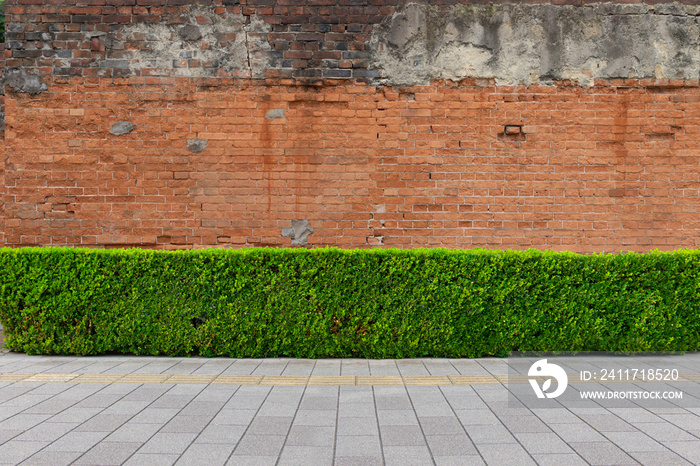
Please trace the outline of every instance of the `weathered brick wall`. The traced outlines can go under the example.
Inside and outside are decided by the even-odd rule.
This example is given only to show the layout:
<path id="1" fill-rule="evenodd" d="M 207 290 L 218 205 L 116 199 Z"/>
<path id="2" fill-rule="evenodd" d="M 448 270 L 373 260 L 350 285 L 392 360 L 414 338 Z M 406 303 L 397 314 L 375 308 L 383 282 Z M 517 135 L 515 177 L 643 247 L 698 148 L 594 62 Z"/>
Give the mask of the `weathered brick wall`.
<path id="1" fill-rule="evenodd" d="M 654 56 L 631 63 L 626 53 L 595 63 L 562 53 L 558 58 L 537 45 L 539 76 L 516 66 L 488 65 L 513 54 L 484 34 L 483 44 L 464 39 L 459 53 L 488 50 L 493 59 L 450 80 L 440 74 L 444 63 L 460 59 L 447 41 L 440 45 L 420 28 L 450 34 L 451 23 L 435 23 L 428 10 L 395 2 L 289 1 L 213 4 L 180 0 L 95 1 L 74 5 L 11 0 L 10 45 L 4 192 L 5 245 L 77 245 L 101 247 L 142 246 L 156 248 L 278 246 L 300 244 L 351 247 L 464 247 L 564 249 L 578 252 L 665 249 L 700 246 L 700 85 L 693 53 L 698 44 L 675 33 L 697 26 L 698 17 L 680 3 L 646 1 L 636 6 L 659 5 L 648 16 L 677 50 L 673 56 Z M 593 9 L 547 6 L 542 15 L 592 14 L 607 18 L 603 5 Z M 405 71 L 407 58 L 418 62 L 415 73 Z M 615 78 L 629 66 L 638 77 Z M 389 58 L 385 50 L 404 52 Z"/>

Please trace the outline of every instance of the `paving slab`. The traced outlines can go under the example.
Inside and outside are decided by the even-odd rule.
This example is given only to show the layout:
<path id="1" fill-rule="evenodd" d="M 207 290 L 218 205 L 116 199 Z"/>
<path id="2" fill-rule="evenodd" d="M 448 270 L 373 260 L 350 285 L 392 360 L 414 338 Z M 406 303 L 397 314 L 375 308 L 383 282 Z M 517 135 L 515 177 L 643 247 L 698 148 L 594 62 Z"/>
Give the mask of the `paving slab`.
<path id="1" fill-rule="evenodd" d="M 123 356 L 81 357 L 30 356 L 6 352 L 0 353 L 0 464 L 74 464 L 289 465 L 302 464 L 355 465 L 586 464 L 700 464 L 700 354 L 622 359 L 644 369 L 674 365 L 685 378 L 654 385 L 653 389 L 682 391 L 684 398 L 645 403 L 643 399 L 582 399 L 582 392 L 595 390 L 650 391 L 653 387 L 642 382 L 590 383 L 577 379 L 576 360 L 558 359 L 572 381 L 561 399 L 539 400 L 526 373 L 515 373 L 507 359 L 321 360 L 131 357 Z M 593 372 L 619 360 L 593 357 L 583 365 Z"/>

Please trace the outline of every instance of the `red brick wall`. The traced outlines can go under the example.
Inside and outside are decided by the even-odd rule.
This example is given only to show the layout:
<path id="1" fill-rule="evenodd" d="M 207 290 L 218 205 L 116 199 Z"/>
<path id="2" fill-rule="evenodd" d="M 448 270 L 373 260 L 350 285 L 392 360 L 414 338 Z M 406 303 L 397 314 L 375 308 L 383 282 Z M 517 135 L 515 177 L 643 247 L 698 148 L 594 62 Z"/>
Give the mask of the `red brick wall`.
<path id="1" fill-rule="evenodd" d="M 553 86 L 505 87 L 486 81 L 441 82 L 406 88 L 378 87 L 350 81 L 325 81 L 318 86 L 298 85 L 294 80 L 258 81 L 219 79 L 48 77 L 48 91 L 36 96 L 18 94 L 8 101 L 7 161 L 5 179 L 6 245 L 142 246 L 151 248 L 281 246 L 291 244 L 280 232 L 295 219 L 307 219 L 314 230 L 307 244 L 340 246 L 537 248 L 580 252 L 667 249 L 700 246 L 700 86 L 698 81 L 606 81 L 589 88 L 560 84 Z M 107 133 L 115 121 L 132 121 L 135 131 L 120 137 Z M 188 151 L 186 140 L 197 138 L 209 141 L 201 154 Z M 285 109 L 284 118 L 269 120 L 264 115 L 270 109 Z"/>

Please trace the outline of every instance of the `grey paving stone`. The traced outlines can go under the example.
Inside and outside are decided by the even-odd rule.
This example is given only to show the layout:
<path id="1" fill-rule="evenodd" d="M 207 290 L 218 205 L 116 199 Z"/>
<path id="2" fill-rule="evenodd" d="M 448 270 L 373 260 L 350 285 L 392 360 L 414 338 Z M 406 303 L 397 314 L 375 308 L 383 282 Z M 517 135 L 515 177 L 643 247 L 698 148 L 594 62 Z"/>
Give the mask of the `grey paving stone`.
<path id="1" fill-rule="evenodd" d="M 292 446 L 286 445 L 282 451 L 278 465 L 292 465 L 296 466 L 319 465 L 325 465 L 332 464 L 333 458 L 333 446 Z"/>
<path id="2" fill-rule="evenodd" d="M 580 423 L 575 424 L 554 424 L 550 425 L 551 429 L 566 442 L 606 442 L 607 440 L 603 435 L 595 431 L 593 428 L 586 424 Z"/>
<path id="3" fill-rule="evenodd" d="M 278 456 L 252 456 L 236 455 L 232 455 L 230 459 L 226 463 L 227 466 L 275 466 L 278 460 Z"/>
<path id="4" fill-rule="evenodd" d="M 515 437 L 530 454 L 574 454 L 573 450 L 555 434 L 551 433 L 514 433 Z"/>
<path id="5" fill-rule="evenodd" d="M 696 464 L 700 464 L 700 440 L 696 439 L 689 441 L 672 441 L 664 442 L 664 445 L 687 460 Z"/>
<path id="6" fill-rule="evenodd" d="M 223 409 L 216 415 L 212 421 L 212 424 L 227 425 L 249 425 L 258 411 L 251 409 Z"/>
<path id="7" fill-rule="evenodd" d="M 21 430 L 26 431 L 50 418 L 52 416 L 45 414 L 24 414 L 20 413 L 13 416 L 0 422 L 0 430 Z"/>
<path id="8" fill-rule="evenodd" d="M 385 463 L 388 466 L 411 466 L 409 465 L 422 466 L 428 464 L 432 464 L 432 459 L 430 452 L 426 446 L 387 446 L 383 447 Z"/>
<path id="9" fill-rule="evenodd" d="M 111 442 L 144 442 L 161 429 L 161 424 L 152 424 L 134 423 L 130 421 L 124 424 L 107 436 L 106 441 Z"/>
<path id="10" fill-rule="evenodd" d="M 690 442 L 697 440 L 698 439 L 681 429 L 668 423 L 643 423 L 635 425 L 638 429 L 658 441 L 664 444 L 669 441 Z"/>
<path id="11" fill-rule="evenodd" d="M 471 456 L 478 455 L 478 452 L 469 437 L 465 434 L 459 435 L 435 435 L 427 436 L 428 445 L 433 455 L 433 456 L 450 457 Z"/>
<path id="12" fill-rule="evenodd" d="M 208 416 L 190 416 L 178 414 L 178 415 L 174 417 L 166 424 L 162 428 L 161 432 L 168 433 L 197 433 L 203 430 L 212 419 L 214 415 Z"/>
<path id="13" fill-rule="evenodd" d="M 155 401 L 150 405 L 150 408 L 173 408 L 182 409 L 195 398 L 195 394 L 183 394 L 179 395 L 167 393 Z"/>
<path id="14" fill-rule="evenodd" d="M 76 404 L 76 400 L 62 399 L 56 399 L 52 398 L 35 405 L 24 411 L 24 413 L 29 414 L 56 414 L 61 412 L 73 405 Z"/>
<path id="15" fill-rule="evenodd" d="M 464 433 L 464 429 L 456 417 L 449 417 L 443 416 L 439 417 L 422 417 L 418 419 L 425 435 L 441 435 L 460 434 Z"/>
<path id="16" fill-rule="evenodd" d="M 381 456 L 381 450 L 379 438 L 375 436 L 341 436 L 336 438 L 336 457 L 363 456 L 373 456 L 371 457 Z"/>
<path id="17" fill-rule="evenodd" d="M 556 454 L 534 454 L 533 457 L 536 462 L 541 466 L 560 466 L 564 465 L 569 466 L 586 466 L 587 464 L 577 453 L 558 453 Z"/>
<path id="18" fill-rule="evenodd" d="M 81 457 L 76 460 L 75 464 L 97 465 L 119 465 L 125 462 L 137 449 L 141 447 L 142 443 L 112 442 L 101 442 L 96 445 Z"/>
<path id="19" fill-rule="evenodd" d="M 634 426 L 612 414 L 607 414 L 605 415 L 581 415 L 580 417 L 597 431 L 600 432 L 633 432 L 637 430 Z"/>
<path id="20" fill-rule="evenodd" d="M 480 456 L 476 455 L 472 455 L 470 456 L 434 456 L 436 466 L 478 466 L 486 464 Z"/>
<path id="21" fill-rule="evenodd" d="M 377 415 L 378 421 L 380 426 L 387 425 L 419 425 L 418 420 L 413 410 L 378 410 Z"/>
<path id="22" fill-rule="evenodd" d="M 45 422 L 28 430 L 19 436 L 15 438 L 15 440 L 24 441 L 30 441 L 51 442 L 55 440 L 69 432 L 79 425 L 79 423 L 53 423 Z"/>
<path id="23" fill-rule="evenodd" d="M 128 401 L 120 400 L 113 404 L 108 408 L 104 410 L 101 414 L 109 415 L 112 414 L 127 414 L 134 415 L 140 412 L 147 407 L 151 403 L 148 401 Z"/>
<path id="24" fill-rule="evenodd" d="M 182 454 L 198 435 L 195 433 L 163 433 L 159 432 L 152 437 L 139 449 L 139 453 L 175 454 Z"/>
<path id="25" fill-rule="evenodd" d="M 248 430 L 249 433 L 255 435 L 279 435 L 286 436 L 292 423 L 292 417 L 266 416 L 256 416 L 251 423 Z"/>
<path id="26" fill-rule="evenodd" d="M 337 409 L 338 401 L 337 397 L 321 396 L 304 396 L 301 401 L 301 404 L 299 405 L 299 409 L 310 410 L 333 410 Z"/>
<path id="27" fill-rule="evenodd" d="M 221 410 L 225 403 L 223 400 L 219 401 L 203 401 L 199 399 L 201 395 L 198 395 L 197 398 L 188 404 L 179 414 L 183 416 L 207 416 L 212 417 Z"/>
<path id="28" fill-rule="evenodd" d="M 48 445 L 48 442 L 26 441 L 22 441 L 10 440 L 0 446 L 0 461 L 9 463 L 18 464 L 36 453 Z"/>
<path id="29" fill-rule="evenodd" d="M 643 452 L 630 452 L 629 454 L 641 464 L 645 466 L 656 466 L 660 465 L 669 466 L 688 466 L 694 464 L 685 460 L 675 453 L 667 450 L 663 451 Z"/>
<path id="30" fill-rule="evenodd" d="M 426 446 L 426 440 L 419 426 L 407 425 L 400 425 L 398 426 L 382 426 L 380 433 L 381 433 L 381 441 L 383 446 Z"/>
<path id="31" fill-rule="evenodd" d="M 57 440 L 47 447 L 48 450 L 59 452 L 85 452 L 104 439 L 110 433 L 104 432 L 70 432 Z"/>
<path id="32" fill-rule="evenodd" d="M 570 442 L 569 446 L 577 452 L 585 461 L 594 466 L 599 465 L 607 465 L 611 464 L 620 465 L 638 464 L 635 460 L 615 445 L 609 442 Z"/>
<path id="33" fill-rule="evenodd" d="M 265 416 L 286 416 L 293 417 L 296 412 L 298 408 L 298 401 L 286 402 L 274 402 L 266 401 L 258 411 L 258 415 Z"/>
<path id="34" fill-rule="evenodd" d="M 372 386 L 339 386 L 339 399 L 341 404 L 346 403 L 362 403 L 374 404 L 374 392 Z"/>
<path id="35" fill-rule="evenodd" d="M 153 408 L 149 407 L 137 414 L 128 421 L 131 423 L 138 423 L 151 424 L 149 423 L 165 424 L 179 412 L 179 409 L 175 408 Z"/>
<path id="36" fill-rule="evenodd" d="M 321 426 L 336 426 L 336 411 L 305 411 L 299 410 L 294 419 L 294 425 Z"/>
<path id="37" fill-rule="evenodd" d="M 199 439 L 189 447 L 178 460 L 176 464 L 182 466 L 212 466 L 225 464 L 235 447 L 235 443 L 231 444 L 221 444 L 199 443 Z"/>
<path id="38" fill-rule="evenodd" d="M 502 425 L 470 425 L 465 427 L 467 432 L 472 441 L 477 445 L 482 444 L 516 443 L 515 437 Z"/>
<path id="39" fill-rule="evenodd" d="M 336 457 L 334 463 L 335 466 L 383 466 L 384 462 L 381 455 L 375 456 L 363 456 L 341 457 Z"/>
<path id="40" fill-rule="evenodd" d="M 335 441 L 335 429 L 331 427 L 305 426 L 297 425 L 292 425 L 286 441 L 286 446 L 323 446 L 334 445 Z"/>
<path id="41" fill-rule="evenodd" d="M 50 418 L 52 422 L 84 422 L 93 417 L 103 410 L 100 408 L 83 408 L 71 407 L 69 410 L 59 413 L 54 416 Z"/>
<path id="42" fill-rule="evenodd" d="M 271 456 L 278 457 L 283 447 L 285 436 L 261 435 L 254 435 L 246 433 L 239 442 L 234 451 L 233 456 L 258 456 L 262 457 Z"/>
<path id="43" fill-rule="evenodd" d="M 573 413 L 565 408 L 540 409 L 536 408 L 531 411 L 538 417 L 548 426 L 552 424 L 564 424 L 568 423 L 571 424 L 580 423 L 582 420 Z"/>
<path id="44" fill-rule="evenodd" d="M 58 451 L 45 449 L 38 452 L 26 460 L 22 465 L 36 465 L 59 466 L 72 464 L 83 452 L 67 451 Z"/>
<path id="45" fill-rule="evenodd" d="M 495 415 L 489 409 L 476 409 L 472 410 L 458 410 L 454 412 L 463 425 L 501 425 L 501 423 Z"/>
<path id="46" fill-rule="evenodd" d="M 665 447 L 644 433 L 638 431 L 636 432 L 606 432 L 604 435 L 619 447 L 628 453 L 632 452 L 665 451 Z"/>
<path id="47" fill-rule="evenodd" d="M 498 418 L 512 433 L 526 433 L 537 432 L 544 433 L 551 432 L 551 429 L 540 420 L 540 419 L 533 415 L 514 416 L 502 415 Z"/>
<path id="48" fill-rule="evenodd" d="M 216 444 L 228 444 L 234 446 L 237 444 L 243 435 L 247 427 L 242 425 L 219 425 L 209 424 L 199 435 L 196 441 L 197 443 Z"/>
<path id="49" fill-rule="evenodd" d="M 340 401 L 338 408 L 338 417 L 370 417 L 375 418 L 377 415 L 375 407 L 373 402 L 371 401 L 368 403 L 352 403 Z"/>
<path id="50" fill-rule="evenodd" d="M 0 430 L 0 445 L 18 436 L 24 432 L 26 431 L 22 430 Z"/>
<path id="51" fill-rule="evenodd" d="M 124 464 L 126 466 L 169 466 L 175 464 L 179 457 L 177 454 L 170 454 L 160 453 L 156 454 L 136 453 L 127 460 Z"/>
<path id="52" fill-rule="evenodd" d="M 454 416 L 455 414 L 449 404 L 445 402 L 437 403 L 422 403 L 418 401 L 414 400 L 413 403 L 414 409 L 416 413 L 419 417 L 432 417 L 430 416 L 445 417 Z"/>
<path id="53" fill-rule="evenodd" d="M 396 395 L 392 396 L 382 395 L 376 395 L 375 400 L 376 406 L 378 410 L 412 410 L 413 407 L 409 398 L 407 394 L 402 395 Z"/>
<path id="54" fill-rule="evenodd" d="M 521 465 L 534 465 L 536 464 L 525 450 L 519 444 L 486 444 L 478 445 L 477 443 L 477 448 L 487 464 L 508 465 L 520 466 Z"/>
<path id="55" fill-rule="evenodd" d="M 355 417 L 351 418 L 338 418 L 337 425 L 337 435 L 378 435 L 378 426 L 377 419 L 373 417 Z"/>
<path id="56" fill-rule="evenodd" d="M 93 417 L 82 424 L 75 428 L 75 432 L 111 432 L 115 430 L 123 424 L 128 421 L 131 416 L 129 415 L 107 414 L 98 414 Z"/>

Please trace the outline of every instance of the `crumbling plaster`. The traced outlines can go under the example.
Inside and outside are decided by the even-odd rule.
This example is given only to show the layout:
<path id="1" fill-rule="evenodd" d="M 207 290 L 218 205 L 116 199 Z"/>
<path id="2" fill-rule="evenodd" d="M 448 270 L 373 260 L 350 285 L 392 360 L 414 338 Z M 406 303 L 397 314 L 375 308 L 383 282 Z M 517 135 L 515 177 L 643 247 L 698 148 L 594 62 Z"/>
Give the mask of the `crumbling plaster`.
<path id="1" fill-rule="evenodd" d="M 576 7 L 570 6 L 505 4 L 473 6 L 459 5 L 441 11 L 439 7 L 412 3 L 405 6 L 374 28 L 370 46 L 372 56 L 371 67 L 381 71 L 380 83 L 396 85 L 424 84 L 433 79 L 492 78 L 502 85 L 548 83 L 557 80 L 570 80 L 583 85 L 591 85 L 595 79 L 622 78 L 679 78 L 698 79 L 700 75 L 700 6 L 675 4 L 655 5 L 631 5 L 604 3 Z"/>
<path id="2" fill-rule="evenodd" d="M 273 66 L 271 48 L 266 38 L 272 27 L 256 15 L 245 16 L 240 14 L 216 14 L 212 8 L 196 7 L 180 18 L 182 22 L 178 24 L 146 23 L 131 24 L 101 38 L 107 51 L 105 62 L 97 65 L 101 67 L 128 68 L 133 72 L 144 70 L 176 70 L 168 75 L 193 77 L 214 76 L 219 69 L 228 72 L 242 71 L 255 78 L 264 77 L 265 70 Z M 139 43 L 139 48 L 126 47 L 131 43 Z"/>

